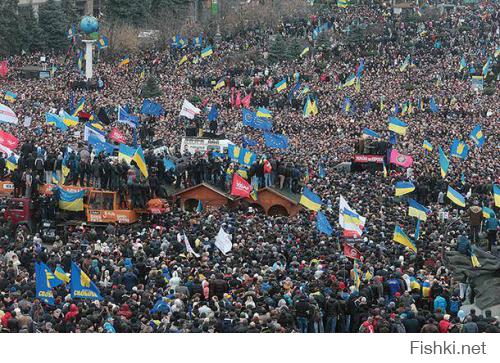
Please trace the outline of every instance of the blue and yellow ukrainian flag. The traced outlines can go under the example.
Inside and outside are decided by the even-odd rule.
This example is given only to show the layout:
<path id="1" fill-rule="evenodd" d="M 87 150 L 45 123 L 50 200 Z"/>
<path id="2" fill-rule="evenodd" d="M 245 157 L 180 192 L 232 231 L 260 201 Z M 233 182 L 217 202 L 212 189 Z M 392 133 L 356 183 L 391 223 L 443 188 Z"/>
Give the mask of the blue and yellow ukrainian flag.
<path id="1" fill-rule="evenodd" d="M 63 110 L 62 120 L 65 125 L 69 127 L 78 125 L 79 123 L 79 118 L 75 116 L 70 115 L 64 111 Z"/>
<path id="2" fill-rule="evenodd" d="M 423 142 L 423 148 L 428 151 L 431 152 L 433 151 L 433 146 L 429 141 L 425 140 Z"/>
<path id="3" fill-rule="evenodd" d="M 352 75 L 348 77 L 344 84 L 343 83 L 342 88 L 348 87 L 354 85 L 356 81 L 356 77 L 355 74 L 352 74 Z"/>
<path id="4" fill-rule="evenodd" d="M 82 298 L 94 300 L 103 300 L 99 290 L 86 274 L 73 262 L 71 264 L 71 275 L 70 286 L 71 298 Z"/>
<path id="5" fill-rule="evenodd" d="M 403 246 L 407 247 L 414 252 L 417 253 L 417 248 L 413 241 L 406 235 L 399 225 L 396 225 L 395 228 L 393 237 L 393 241 L 394 241 L 403 245 Z"/>
<path id="6" fill-rule="evenodd" d="M 133 159 L 136 163 L 144 177 L 148 178 L 148 171 L 143 152 L 142 147 L 139 145 L 134 154 Z"/>
<path id="7" fill-rule="evenodd" d="M 271 118 L 271 111 L 263 107 L 259 107 L 257 111 L 257 117 L 270 118 Z"/>
<path id="8" fill-rule="evenodd" d="M 413 192 L 415 189 L 415 187 L 413 183 L 411 182 L 406 182 L 400 181 L 395 184 L 395 194 L 396 196 L 400 196 Z"/>
<path id="9" fill-rule="evenodd" d="M 68 283 L 70 282 L 70 278 L 69 274 L 65 273 L 61 266 L 59 265 L 58 264 L 54 272 L 54 276 L 58 279 L 64 283 Z"/>
<path id="10" fill-rule="evenodd" d="M 449 185 L 448 186 L 447 193 L 447 197 L 454 203 L 459 206 L 464 207 L 465 207 L 465 198 L 459 192 L 454 189 Z"/>
<path id="11" fill-rule="evenodd" d="M 348 0 L 337 0 L 337 6 L 340 8 L 347 8 L 349 4 Z"/>
<path id="12" fill-rule="evenodd" d="M 46 116 L 46 124 L 50 125 L 54 125 L 57 128 L 64 132 L 67 131 L 68 127 L 66 125 L 58 115 L 51 113 L 46 113 L 45 118 Z"/>
<path id="13" fill-rule="evenodd" d="M 83 202 L 84 192 L 83 190 L 77 191 L 67 191 L 60 187 L 59 190 L 60 194 L 59 201 L 59 208 L 64 210 L 73 211 L 83 211 Z"/>
<path id="14" fill-rule="evenodd" d="M 205 58 L 213 54 L 213 50 L 211 45 L 209 46 L 208 46 L 201 51 L 201 57 L 204 58 Z"/>
<path id="15" fill-rule="evenodd" d="M 316 211 L 320 210 L 322 203 L 321 198 L 306 187 L 304 187 L 302 191 L 302 194 L 299 203 L 304 206 L 310 210 L 312 210 Z"/>
<path id="16" fill-rule="evenodd" d="M 376 132 L 370 129 L 365 127 L 362 131 L 362 133 L 364 136 L 376 138 L 380 138 L 380 135 Z"/>
<path id="17" fill-rule="evenodd" d="M 483 133 L 480 125 L 476 125 L 469 135 L 470 137 L 478 147 L 482 147 L 485 142 L 485 137 Z"/>
<path id="18" fill-rule="evenodd" d="M 12 172 L 16 170 L 18 167 L 18 161 L 19 157 L 17 155 L 13 154 L 6 159 L 6 168 Z"/>
<path id="19" fill-rule="evenodd" d="M 350 110 L 351 106 L 351 103 L 349 97 L 346 97 L 344 100 L 342 107 L 342 111 L 346 114 L 348 114 Z"/>
<path id="20" fill-rule="evenodd" d="M 466 159 L 469 151 L 469 146 L 464 142 L 457 140 L 459 139 L 454 139 L 454 140 L 451 147 L 451 156 L 460 158 L 464 161 Z"/>
<path id="21" fill-rule="evenodd" d="M 496 218 L 496 214 L 495 213 L 491 208 L 485 207 L 483 205 L 482 209 L 482 213 L 483 217 L 487 219 L 490 218 Z"/>
<path id="22" fill-rule="evenodd" d="M 384 178 L 387 178 L 388 177 L 388 173 L 385 162 L 383 162 L 383 174 Z"/>
<path id="23" fill-rule="evenodd" d="M 438 146 L 439 152 L 439 156 L 440 170 L 442 178 L 445 178 L 448 172 L 449 165 L 449 161 L 441 147 L 442 146 Z"/>
<path id="24" fill-rule="evenodd" d="M 414 217 L 418 218 L 419 220 L 426 221 L 427 219 L 427 215 L 430 211 L 430 210 L 413 199 L 409 198 L 409 206 L 408 215 Z"/>
<path id="25" fill-rule="evenodd" d="M 313 107 L 314 105 L 310 98 L 309 94 L 304 105 L 303 114 L 304 117 L 308 117 L 309 115 L 313 114 Z"/>
<path id="26" fill-rule="evenodd" d="M 408 125 L 404 122 L 395 117 L 390 116 L 389 119 L 389 123 L 388 128 L 389 130 L 401 135 L 405 135 L 408 127 Z"/>
<path id="27" fill-rule="evenodd" d="M 121 143 L 119 146 L 118 158 L 118 162 L 123 160 L 129 164 L 130 164 L 133 159 L 136 152 L 136 149 L 125 144 Z"/>
<path id="28" fill-rule="evenodd" d="M 500 208 L 500 186 L 496 184 L 493 184 L 493 191 L 494 199 L 494 203 L 497 208 Z"/>
<path id="29" fill-rule="evenodd" d="M 73 112 L 73 116 L 77 116 L 78 113 L 83 110 L 85 103 L 85 96 L 82 96 L 80 100 L 77 105 L 77 106 Z"/>
<path id="30" fill-rule="evenodd" d="M 216 90 L 217 90 L 225 86 L 225 81 L 223 77 L 222 79 L 217 82 L 213 89 Z"/>
<path id="31" fill-rule="evenodd" d="M 287 87 L 287 82 L 285 78 L 275 85 L 275 88 L 278 93 L 286 89 Z"/>
<path id="32" fill-rule="evenodd" d="M 129 64 L 130 63 L 130 59 L 128 55 L 126 56 L 124 56 L 120 61 L 118 65 L 118 67 L 121 67 Z"/>
<path id="33" fill-rule="evenodd" d="M 5 91 L 4 98 L 6 100 L 11 103 L 15 102 L 17 98 L 17 94 L 14 93 L 10 91 Z"/>
<path id="34" fill-rule="evenodd" d="M 187 55 L 184 55 L 181 59 L 178 64 L 180 66 L 186 62 L 187 62 L 188 58 Z"/>

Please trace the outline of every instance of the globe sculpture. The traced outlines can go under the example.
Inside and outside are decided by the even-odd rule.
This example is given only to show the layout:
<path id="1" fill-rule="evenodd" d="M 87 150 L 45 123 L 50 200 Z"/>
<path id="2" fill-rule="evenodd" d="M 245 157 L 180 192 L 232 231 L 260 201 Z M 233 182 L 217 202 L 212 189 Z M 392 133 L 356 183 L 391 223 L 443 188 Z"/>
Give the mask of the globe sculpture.
<path id="1" fill-rule="evenodd" d="M 98 31 L 99 30 L 99 26 L 98 21 L 95 17 L 89 16 L 84 16 L 81 21 L 80 24 L 80 29 L 83 33 L 88 34 L 90 34 Z"/>

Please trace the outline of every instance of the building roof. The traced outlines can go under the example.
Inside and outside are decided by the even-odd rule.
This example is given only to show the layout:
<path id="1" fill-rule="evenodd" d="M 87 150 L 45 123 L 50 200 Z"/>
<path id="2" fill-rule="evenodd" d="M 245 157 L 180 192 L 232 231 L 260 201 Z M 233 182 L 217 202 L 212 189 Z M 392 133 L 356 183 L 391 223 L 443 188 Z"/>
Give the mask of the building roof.
<path id="1" fill-rule="evenodd" d="M 221 190 L 222 189 L 217 188 L 214 186 L 203 182 L 203 183 L 181 190 L 177 192 L 173 195 L 175 197 L 183 194 L 192 190 L 197 189 L 203 187 L 207 188 L 220 195 L 230 200 L 234 200 L 235 198 Z"/>

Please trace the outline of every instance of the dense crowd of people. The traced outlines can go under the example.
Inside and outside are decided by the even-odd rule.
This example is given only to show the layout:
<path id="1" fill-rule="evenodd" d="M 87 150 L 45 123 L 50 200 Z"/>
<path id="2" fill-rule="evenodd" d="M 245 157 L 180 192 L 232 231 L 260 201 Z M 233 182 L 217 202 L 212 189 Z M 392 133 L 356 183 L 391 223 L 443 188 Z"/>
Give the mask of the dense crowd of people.
<path id="1" fill-rule="evenodd" d="M 494 2 L 482 2 L 478 5 L 446 9 L 427 8 L 420 19 L 410 21 L 375 2 L 344 9 L 336 7 L 307 18 L 286 21 L 274 28 L 246 28 L 215 43 L 208 35 L 204 41 L 214 46 L 214 55 L 194 62 L 192 49 L 158 48 L 131 53 L 128 66 L 117 67 L 120 57 L 102 56 L 93 70 L 104 86 L 98 90 L 72 89 L 71 85 L 81 77 L 71 56 L 55 55 L 47 57 L 56 70 L 51 80 L 20 78 L 20 67 L 38 63 L 40 53 L 9 58 L 10 71 L 0 88 L 17 93 L 17 100 L 10 105 L 20 119 L 19 125 L 1 124 L 1 129 L 19 137 L 17 170 L 6 169 L 6 156 L 0 158 L 0 175 L 14 183 L 14 195 L 43 201 L 40 186 L 62 177 L 64 164 L 69 170 L 63 184 L 95 187 L 128 193 L 138 205 L 152 197 L 168 198 L 171 187 L 177 190 L 206 182 L 229 192 L 233 173 L 240 173 L 259 187 L 270 186 L 297 194 L 306 185 L 323 199 L 323 211 L 334 228 L 331 237 L 317 230 L 314 214 L 304 209 L 295 217 L 269 216 L 245 206 L 188 212 L 173 206 L 171 211 L 150 221 L 145 217 L 133 225 L 109 225 L 102 229 L 84 223 L 57 236 L 54 243 L 45 243 L 38 233 L 14 229 L 11 221 L 3 221 L 0 243 L 0 318 L 3 332 L 396 332 L 499 332 L 500 320 L 488 310 L 461 309 L 474 301 L 474 290 L 466 280 L 453 277 L 444 254 L 464 243 L 481 247 L 483 232 L 488 232 L 490 253 L 499 255 L 495 246 L 498 224 L 496 218 L 478 217 L 471 206 L 487 206 L 493 210 L 492 183 L 499 183 L 498 146 L 498 63 L 493 56 L 499 45 L 499 5 Z M 83 124 L 63 132 L 45 123 L 45 113 L 67 109 L 70 99 L 86 98 L 85 111 L 105 109 L 113 122 L 103 128 L 108 132 L 116 126 L 132 144 L 131 127 L 117 122 L 117 106 L 127 106 L 130 113 L 139 115 L 142 102 L 139 92 L 149 74 L 157 77 L 162 94 L 153 100 L 164 107 L 164 115 L 147 120 L 151 132 L 140 135 L 150 176 L 146 179 L 136 166 L 102 154 L 96 155 L 82 137 Z M 406 136 L 398 136 L 395 149 L 415 159 L 408 169 L 387 164 L 388 174 L 368 168 L 351 172 L 337 166 L 367 149 L 361 132 L 366 126 L 388 141 L 387 117 L 394 113 L 393 105 L 410 102 L 415 109 L 396 115 L 409 124 Z M 68 273 L 74 260 L 100 289 L 103 301 L 71 298 L 67 284 L 54 288 L 55 303 L 50 305 L 35 297 L 35 262 L 42 261 L 53 270 L 58 266 Z M 181 139 L 189 127 L 209 129 L 258 155 L 257 161 L 244 171 L 224 153 L 190 153 L 180 150 Z M 411 179 L 416 189 L 410 196 L 432 210 L 421 228 L 417 254 L 391 240 L 396 223 L 412 236 L 416 221 L 408 216 L 406 200 L 394 196 L 394 182 Z M 266 148 L 261 131 L 242 125 L 242 109 L 230 101 L 235 93 L 251 94 L 250 108 L 265 107 L 272 111 L 273 132 L 284 134 L 290 140 L 288 149 Z M 338 221 L 338 205 L 341 194 L 367 221 L 361 238 L 347 241 L 361 252 L 359 287 L 353 261 L 342 253 L 345 241 Z M 300 58 L 273 63 L 253 60 L 252 54 L 267 55 L 277 35 L 287 41 L 306 34 L 311 51 Z M 437 153 L 438 144 L 447 152 L 454 138 L 468 141 L 471 150 L 465 160 L 451 158 L 447 178 L 441 178 Z M 485 82 L 496 90 L 491 95 L 473 90 L 470 76 L 480 75 L 489 56 L 492 60 Z M 360 42 L 346 42 L 344 31 L 355 23 L 366 23 L 373 28 Z M 232 250 L 225 255 L 215 246 L 214 239 L 221 227 L 232 236 Z M 461 209 L 444 197 L 448 184 L 467 196 L 467 206 Z M 332 26 L 325 32 L 329 49 L 317 49 L 312 30 L 327 22 Z M 178 116 L 184 98 L 203 110 L 194 120 Z M 474 146 L 467 135 L 479 123 L 487 140 L 481 148 Z M 364 60 L 360 87 L 340 87 Z M 308 96 L 317 97 L 318 114 L 305 118 L 302 110 Z M 218 119 L 210 124 L 206 117 L 212 105 L 218 105 Z M 289 91 L 298 78 L 302 86 L 289 102 Z M 287 78 L 288 90 L 278 93 L 274 86 Z M 421 148 L 424 138 L 435 147 L 431 153 Z M 438 103 L 438 113 L 428 109 L 431 97 Z M 410 54 L 411 65 L 402 71 L 400 66 Z M 214 84 L 224 78 L 226 86 L 214 91 Z M 460 58 L 467 59 L 467 68 L 460 70 Z M 177 166 L 166 169 L 165 156 Z M 180 59 L 188 53 L 189 61 L 179 66 Z M 190 241 L 193 251 L 187 251 L 184 236 Z M 343 106 L 347 96 L 351 103 L 349 112 Z M 23 122 L 26 116 L 32 120 L 26 127 Z M 159 154 L 153 149 L 165 146 Z"/>

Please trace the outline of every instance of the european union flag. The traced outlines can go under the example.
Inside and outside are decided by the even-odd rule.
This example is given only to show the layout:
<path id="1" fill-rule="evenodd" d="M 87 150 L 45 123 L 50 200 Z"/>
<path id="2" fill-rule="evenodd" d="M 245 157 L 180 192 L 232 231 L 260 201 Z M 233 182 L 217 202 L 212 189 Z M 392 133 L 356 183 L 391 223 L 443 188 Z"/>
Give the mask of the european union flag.
<path id="1" fill-rule="evenodd" d="M 118 122 L 127 124 L 133 128 L 137 127 L 139 122 L 139 118 L 136 116 L 128 114 L 128 112 L 123 108 L 119 106 L 118 118 Z"/>
<path id="2" fill-rule="evenodd" d="M 97 137 L 93 134 L 90 134 L 87 141 L 89 145 L 92 145 L 95 153 L 95 155 L 99 155 L 102 151 L 103 152 L 108 155 L 112 155 L 114 152 L 114 146 L 111 144 L 107 142 L 103 142 Z"/>
<path id="3" fill-rule="evenodd" d="M 249 139 L 244 136 L 243 135 L 242 141 L 243 147 L 251 146 L 255 146 L 258 145 L 258 142 L 254 140 Z"/>
<path id="4" fill-rule="evenodd" d="M 158 116 L 156 117 L 163 115 L 165 112 L 162 106 L 159 104 L 155 102 L 145 99 L 142 104 L 141 113 L 145 115 Z"/>
<path id="5" fill-rule="evenodd" d="M 254 120 L 253 127 L 257 129 L 266 130 L 271 130 L 273 126 L 272 121 L 268 120 L 265 118 L 256 116 Z"/>
<path id="6" fill-rule="evenodd" d="M 208 115 L 208 119 L 209 121 L 213 121 L 217 119 L 218 115 L 218 112 L 217 105 L 213 104 Z"/>
<path id="7" fill-rule="evenodd" d="M 70 290 L 72 298 L 81 298 L 95 300 L 103 300 L 99 290 L 86 274 L 73 262 L 71 264 L 71 273 Z"/>
<path id="8" fill-rule="evenodd" d="M 330 237 L 333 233 L 333 229 L 327 219 L 325 215 L 320 211 L 318 211 L 317 214 L 316 218 L 317 224 L 317 228 L 319 232 L 327 234 Z"/>
<path id="9" fill-rule="evenodd" d="M 265 132 L 264 135 L 265 143 L 267 147 L 283 149 L 288 148 L 288 139 L 286 136 L 278 134 L 273 134 Z"/>
<path id="10" fill-rule="evenodd" d="M 256 113 L 244 108 L 242 111 L 243 123 L 243 125 L 253 127 L 254 125 L 255 120 L 256 116 Z"/>

